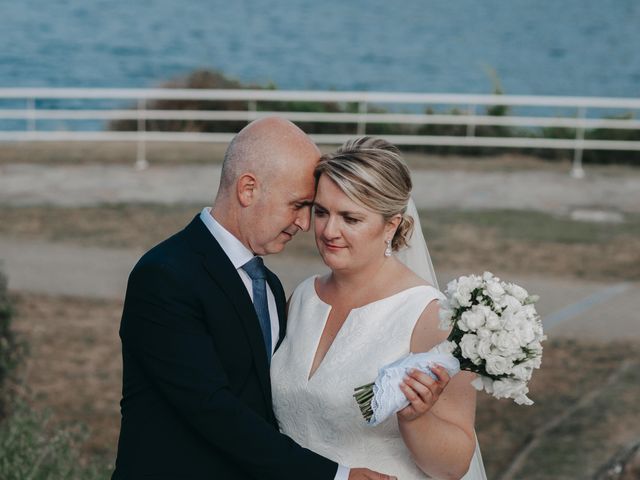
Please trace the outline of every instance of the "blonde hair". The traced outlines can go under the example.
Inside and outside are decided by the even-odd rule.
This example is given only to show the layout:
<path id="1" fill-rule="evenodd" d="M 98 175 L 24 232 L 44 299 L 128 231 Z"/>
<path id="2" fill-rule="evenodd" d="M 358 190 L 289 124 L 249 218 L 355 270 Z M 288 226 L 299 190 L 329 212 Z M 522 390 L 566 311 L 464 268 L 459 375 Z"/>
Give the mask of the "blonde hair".
<path id="1" fill-rule="evenodd" d="M 366 136 L 347 141 L 334 153 L 323 155 L 315 169 L 316 184 L 322 174 L 330 179 L 353 201 L 364 207 L 382 215 L 385 221 L 389 221 L 394 216 L 400 214 L 402 218 L 391 243 L 392 250 L 396 251 L 406 246 L 413 230 L 413 218 L 405 214 L 412 186 L 409 169 L 395 146 L 384 140 Z"/>

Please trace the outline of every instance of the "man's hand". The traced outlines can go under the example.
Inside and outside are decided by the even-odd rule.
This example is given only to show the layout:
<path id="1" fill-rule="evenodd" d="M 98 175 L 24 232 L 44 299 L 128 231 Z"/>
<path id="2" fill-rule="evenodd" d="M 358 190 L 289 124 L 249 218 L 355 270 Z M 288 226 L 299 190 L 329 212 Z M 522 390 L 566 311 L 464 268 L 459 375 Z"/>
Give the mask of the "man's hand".
<path id="1" fill-rule="evenodd" d="M 364 468 L 351 468 L 348 479 L 351 480 L 397 480 L 396 477 L 383 474 Z"/>

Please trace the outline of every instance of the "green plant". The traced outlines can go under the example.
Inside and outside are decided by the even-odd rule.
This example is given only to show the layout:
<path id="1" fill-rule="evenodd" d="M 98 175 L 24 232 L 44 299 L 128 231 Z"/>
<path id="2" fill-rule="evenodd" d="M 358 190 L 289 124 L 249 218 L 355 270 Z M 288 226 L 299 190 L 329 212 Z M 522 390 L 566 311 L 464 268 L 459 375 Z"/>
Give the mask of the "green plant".
<path id="1" fill-rule="evenodd" d="M 0 425 L 0 477 L 4 480 L 89 480 L 107 479 L 109 474 L 107 465 L 99 466 L 93 464 L 83 465 L 77 447 L 86 437 L 86 430 L 81 428 L 61 428 L 53 425 L 50 416 L 46 413 L 37 413 L 22 401 L 14 401 L 9 415 Z"/>
<path id="2" fill-rule="evenodd" d="M 13 314 L 13 310 L 7 292 L 7 278 L 0 270 L 0 420 L 4 414 L 6 399 L 6 384 L 7 380 L 18 364 L 23 355 L 25 345 L 21 342 L 19 342 L 11 328 L 11 322 Z"/>

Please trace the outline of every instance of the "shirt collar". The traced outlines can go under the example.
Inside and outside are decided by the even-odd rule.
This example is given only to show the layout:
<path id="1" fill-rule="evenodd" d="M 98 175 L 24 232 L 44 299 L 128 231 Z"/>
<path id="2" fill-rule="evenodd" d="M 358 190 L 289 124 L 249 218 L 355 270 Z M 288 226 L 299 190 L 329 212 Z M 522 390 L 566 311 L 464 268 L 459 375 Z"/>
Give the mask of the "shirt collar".
<path id="1" fill-rule="evenodd" d="M 253 253 L 232 234 L 221 225 L 211 214 L 211 207 L 205 207 L 200 214 L 200 218 L 205 225 L 219 244 L 236 269 L 240 268 L 254 257 Z"/>

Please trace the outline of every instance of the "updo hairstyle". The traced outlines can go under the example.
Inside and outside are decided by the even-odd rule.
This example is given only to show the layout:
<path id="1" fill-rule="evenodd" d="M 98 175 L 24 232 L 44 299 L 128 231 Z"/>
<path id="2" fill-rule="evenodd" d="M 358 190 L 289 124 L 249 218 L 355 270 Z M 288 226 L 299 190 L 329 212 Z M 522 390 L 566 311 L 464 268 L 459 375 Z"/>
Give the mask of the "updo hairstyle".
<path id="1" fill-rule="evenodd" d="M 325 175 L 330 179 L 353 201 L 366 208 L 382 215 L 385 221 L 389 221 L 394 215 L 401 214 L 402 218 L 391 243 L 392 250 L 397 251 L 407 245 L 413 231 L 413 218 L 405 214 L 412 187 L 412 183 L 409 170 L 398 149 L 387 141 L 380 139 L 366 136 L 347 141 L 335 153 L 323 154 L 315 170 L 316 187 L 321 175 Z"/>

